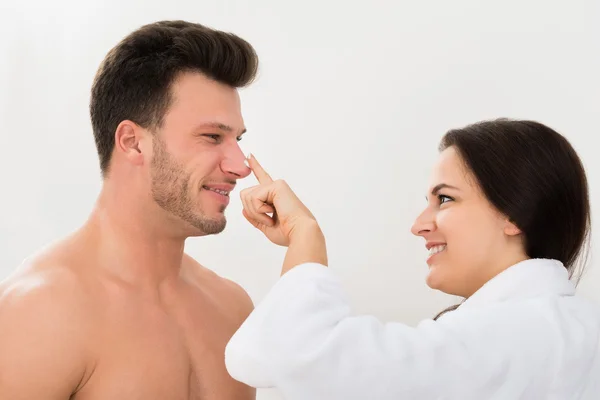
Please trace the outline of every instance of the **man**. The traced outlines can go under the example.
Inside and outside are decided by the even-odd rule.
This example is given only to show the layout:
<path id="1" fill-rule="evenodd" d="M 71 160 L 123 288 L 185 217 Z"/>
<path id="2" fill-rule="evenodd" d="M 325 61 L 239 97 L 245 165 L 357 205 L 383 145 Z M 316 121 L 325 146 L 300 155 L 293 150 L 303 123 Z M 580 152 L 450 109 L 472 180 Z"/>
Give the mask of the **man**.
<path id="1" fill-rule="evenodd" d="M 162 21 L 139 28 L 110 51 L 98 71 L 92 90 L 90 112 L 103 178 L 103 188 L 89 220 L 74 233 L 34 255 L 0 285 L 0 399 L 79 400 L 97 399 L 242 400 L 255 398 L 255 390 L 231 379 L 224 366 L 225 344 L 254 307 L 242 288 L 206 269 L 184 253 L 184 242 L 187 237 L 217 234 L 226 227 L 224 212 L 237 180 L 250 174 L 238 143 L 245 130 L 237 88 L 248 85 L 255 77 L 258 60 L 253 48 L 239 37 L 183 21 Z"/>

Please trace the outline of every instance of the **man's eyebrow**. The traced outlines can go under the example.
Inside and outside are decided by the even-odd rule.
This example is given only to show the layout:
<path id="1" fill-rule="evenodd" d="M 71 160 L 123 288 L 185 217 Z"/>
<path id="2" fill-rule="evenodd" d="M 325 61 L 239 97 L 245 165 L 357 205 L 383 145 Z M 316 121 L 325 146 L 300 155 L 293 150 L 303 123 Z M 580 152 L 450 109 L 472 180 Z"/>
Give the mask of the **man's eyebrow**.
<path id="1" fill-rule="evenodd" d="M 236 131 L 230 126 L 222 123 L 216 122 L 208 122 L 200 124 L 195 128 L 197 129 L 204 129 L 208 128 L 213 129 L 218 129 L 222 131 L 228 132 L 232 132 Z M 247 129 L 245 127 L 241 132 L 240 134 L 242 134 L 246 133 Z"/>
<path id="2" fill-rule="evenodd" d="M 437 185 L 431 190 L 431 194 L 434 196 L 437 195 L 439 191 L 446 188 L 448 189 L 461 190 L 456 187 L 443 183 Z"/>

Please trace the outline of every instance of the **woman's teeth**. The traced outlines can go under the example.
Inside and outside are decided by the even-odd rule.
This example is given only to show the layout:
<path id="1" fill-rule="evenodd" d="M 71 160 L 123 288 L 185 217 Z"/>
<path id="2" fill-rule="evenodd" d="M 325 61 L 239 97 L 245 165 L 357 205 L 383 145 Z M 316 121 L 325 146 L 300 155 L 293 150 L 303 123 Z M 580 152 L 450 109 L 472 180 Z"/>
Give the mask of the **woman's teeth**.
<path id="1" fill-rule="evenodd" d="M 429 255 L 431 256 L 441 252 L 445 250 L 446 249 L 446 245 L 440 245 L 432 247 L 429 251 Z"/>

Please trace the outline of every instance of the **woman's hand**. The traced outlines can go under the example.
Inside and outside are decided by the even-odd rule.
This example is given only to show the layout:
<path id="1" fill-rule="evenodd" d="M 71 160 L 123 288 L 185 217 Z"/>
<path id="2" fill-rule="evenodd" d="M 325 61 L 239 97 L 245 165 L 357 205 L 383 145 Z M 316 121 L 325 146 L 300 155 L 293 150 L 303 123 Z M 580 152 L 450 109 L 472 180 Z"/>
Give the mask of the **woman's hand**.
<path id="1" fill-rule="evenodd" d="M 240 194 L 243 206 L 243 215 L 251 224 L 261 231 L 272 242 L 278 245 L 289 247 L 284 264 L 283 273 L 299 264 L 307 262 L 316 262 L 327 266 L 327 258 L 325 240 L 317 221 L 311 212 L 300 200 L 284 180 L 273 180 L 252 155 L 248 160 L 249 164 L 260 185 L 244 189 Z"/>
<path id="2" fill-rule="evenodd" d="M 248 158 L 249 165 L 258 181 L 259 185 L 245 189 L 240 194 L 243 205 L 243 215 L 253 226 L 262 231 L 271 242 L 283 246 L 289 246 L 290 240 L 296 231 L 318 226 L 316 219 L 291 189 L 284 180 L 273 180 L 252 155 Z"/>

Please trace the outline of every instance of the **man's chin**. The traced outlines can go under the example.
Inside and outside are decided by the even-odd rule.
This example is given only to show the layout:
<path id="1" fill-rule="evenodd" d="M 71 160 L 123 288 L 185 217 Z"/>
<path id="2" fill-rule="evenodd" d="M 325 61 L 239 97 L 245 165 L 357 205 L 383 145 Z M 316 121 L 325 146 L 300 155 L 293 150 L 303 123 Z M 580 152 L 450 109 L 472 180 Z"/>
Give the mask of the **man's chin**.
<path id="1" fill-rule="evenodd" d="M 193 221 L 188 221 L 194 228 L 196 232 L 195 236 L 199 236 L 214 235 L 223 232 L 226 226 L 227 222 L 225 217 L 222 213 L 220 216 L 214 217 L 209 219 L 204 216 L 202 218 L 198 218 Z"/>

